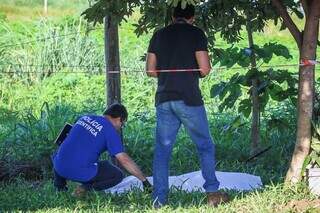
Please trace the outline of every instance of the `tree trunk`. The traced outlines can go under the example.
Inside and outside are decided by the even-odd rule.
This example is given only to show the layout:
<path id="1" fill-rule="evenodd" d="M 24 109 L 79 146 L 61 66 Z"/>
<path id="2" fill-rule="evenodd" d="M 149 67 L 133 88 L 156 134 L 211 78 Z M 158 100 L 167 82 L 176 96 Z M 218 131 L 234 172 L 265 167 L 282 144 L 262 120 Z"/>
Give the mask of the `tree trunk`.
<path id="1" fill-rule="evenodd" d="M 298 106 L 298 110 L 297 133 L 295 149 L 292 158 L 289 169 L 286 176 L 286 182 L 292 183 L 296 183 L 301 180 L 301 176 L 303 163 L 310 150 L 311 136 L 311 123 L 313 111 L 314 85 L 314 74 L 315 66 L 301 66 L 299 70 L 299 83 Z M 306 18 L 306 22 L 304 30 L 302 44 L 300 54 L 300 59 L 308 59 L 312 60 L 316 59 L 316 55 L 317 41 L 319 30 L 320 6 L 320 0 L 312 0 L 310 6 L 308 9 L 308 15 Z"/>
<path id="2" fill-rule="evenodd" d="M 107 107 L 114 103 L 121 103 L 121 88 L 120 67 L 119 44 L 118 25 L 110 16 L 106 16 L 104 20 L 105 44 L 105 51 L 106 73 L 106 101 Z M 114 157 L 110 157 L 113 164 L 121 168 L 122 168 L 118 160 Z M 123 136 L 122 131 L 120 133 L 121 137 L 121 141 L 123 141 Z"/>
<path id="3" fill-rule="evenodd" d="M 105 32 L 105 51 L 106 73 L 106 87 L 107 107 L 114 103 L 121 103 L 121 92 L 120 69 L 119 48 L 118 25 L 115 21 L 113 21 L 111 17 L 106 17 L 104 22 Z"/>
<path id="4" fill-rule="evenodd" d="M 258 89 L 258 77 L 256 74 L 252 80 L 251 94 L 252 104 L 252 114 L 251 135 L 251 154 L 255 154 L 258 150 L 258 149 L 260 142 L 260 107 Z M 251 69 L 255 69 L 255 72 L 259 72 L 256 68 L 256 59 L 255 54 L 253 50 L 254 43 L 252 30 L 250 24 L 250 16 L 247 17 L 248 21 L 246 26 L 248 37 L 249 47 L 252 51 L 252 54 L 250 55 L 251 65 Z"/>

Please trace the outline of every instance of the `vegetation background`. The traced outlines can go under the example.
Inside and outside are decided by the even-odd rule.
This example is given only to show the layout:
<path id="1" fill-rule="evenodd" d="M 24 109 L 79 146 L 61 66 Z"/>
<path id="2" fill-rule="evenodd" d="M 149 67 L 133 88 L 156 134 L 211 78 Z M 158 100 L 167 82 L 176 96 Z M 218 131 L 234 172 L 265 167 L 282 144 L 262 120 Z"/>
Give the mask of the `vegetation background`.
<path id="1" fill-rule="evenodd" d="M 43 15 L 43 0 L 0 0 L 0 162 L 0 211 L 37 211 L 41 212 L 74 211 L 102 211 L 106 212 L 125 211 L 153 211 L 150 195 L 137 191 L 121 195 L 106 195 L 102 193 L 92 193 L 86 200 L 76 200 L 69 193 L 56 193 L 51 184 L 51 167 L 50 156 L 56 147 L 52 142 L 65 122 L 74 122 L 77 116 L 84 113 L 101 113 L 105 105 L 104 42 L 103 25 L 92 26 L 86 23 L 79 15 L 89 5 L 86 0 L 48 1 L 48 15 Z M 256 175 L 261 177 L 265 187 L 254 192 L 242 192 L 230 191 L 233 201 L 216 209 L 210 209 L 206 205 L 205 196 L 198 192 L 188 194 L 175 188 L 170 195 L 170 206 L 159 210 L 165 212 L 178 211 L 205 212 L 209 211 L 226 212 L 266 212 L 294 210 L 290 202 L 297 200 L 311 201 L 315 199 L 304 184 L 294 187 L 284 187 L 282 183 L 295 144 L 296 106 L 289 101 L 269 103 L 262 117 L 262 145 L 272 149 L 251 161 L 245 162 L 250 156 L 250 119 L 239 117 L 235 109 L 229 109 L 222 112 L 218 110 L 219 98 L 211 98 L 211 86 L 228 79 L 236 72 L 245 71 L 240 69 L 225 69 L 215 68 L 209 76 L 200 82 L 209 118 L 211 133 L 217 148 L 217 171 L 244 172 Z M 148 175 L 152 174 L 151 167 L 155 121 L 154 100 L 156 81 L 147 77 L 143 72 L 145 63 L 141 58 L 145 54 L 152 32 L 138 37 L 134 34 L 134 25 L 140 15 L 137 11 L 127 22 L 123 22 L 120 27 L 120 43 L 122 98 L 129 111 L 129 120 L 124 132 L 124 141 L 128 152 Z M 298 52 L 292 37 L 287 31 L 279 31 L 271 22 L 263 33 L 255 33 L 255 43 L 262 45 L 268 42 L 277 42 L 289 48 L 292 59 L 274 58 L 265 66 L 293 65 L 283 68 L 297 74 Z M 195 147 L 183 129 L 179 134 L 173 153 L 170 174 L 176 175 L 200 169 Z M 222 39 L 217 38 L 216 47 L 229 47 Z M 248 46 L 245 40 L 234 45 L 243 49 Z M 318 66 L 317 71 L 317 88 L 320 84 Z M 76 185 L 71 183 L 70 191 Z M 311 206 L 303 210 L 312 210 Z"/>

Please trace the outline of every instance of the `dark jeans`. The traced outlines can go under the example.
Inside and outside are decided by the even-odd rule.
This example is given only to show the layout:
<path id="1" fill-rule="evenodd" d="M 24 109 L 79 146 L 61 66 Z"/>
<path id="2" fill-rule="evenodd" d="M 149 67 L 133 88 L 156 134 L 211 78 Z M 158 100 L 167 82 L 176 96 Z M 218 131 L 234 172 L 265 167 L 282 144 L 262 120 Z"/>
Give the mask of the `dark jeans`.
<path id="1" fill-rule="evenodd" d="M 92 190 L 93 189 L 97 191 L 107 189 L 116 185 L 122 181 L 124 177 L 124 175 L 121 170 L 117 167 L 113 165 L 108 161 L 106 160 L 107 161 L 102 161 L 98 162 L 98 171 L 96 176 L 89 181 L 87 182 L 81 182 L 83 187 L 88 190 Z M 67 179 L 61 176 L 54 170 L 54 185 L 58 190 L 62 190 L 66 189 Z"/>

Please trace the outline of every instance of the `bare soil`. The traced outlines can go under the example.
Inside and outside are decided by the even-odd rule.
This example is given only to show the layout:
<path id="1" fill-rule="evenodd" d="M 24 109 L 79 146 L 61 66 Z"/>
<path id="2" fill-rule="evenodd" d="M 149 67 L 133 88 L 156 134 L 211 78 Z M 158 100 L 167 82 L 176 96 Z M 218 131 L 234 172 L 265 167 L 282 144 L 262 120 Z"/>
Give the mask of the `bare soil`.
<path id="1" fill-rule="evenodd" d="M 304 199 L 305 200 L 294 200 L 289 202 L 284 206 L 278 209 L 282 212 L 282 211 L 289 212 L 318 212 L 320 213 L 320 199 L 312 200 L 312 201 Z"/>

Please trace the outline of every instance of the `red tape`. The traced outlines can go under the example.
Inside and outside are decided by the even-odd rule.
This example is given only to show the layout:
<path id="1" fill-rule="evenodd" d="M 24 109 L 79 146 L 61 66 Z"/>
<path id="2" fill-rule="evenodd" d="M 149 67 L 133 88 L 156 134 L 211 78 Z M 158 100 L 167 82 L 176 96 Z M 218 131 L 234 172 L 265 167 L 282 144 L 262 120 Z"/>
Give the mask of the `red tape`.
<path id="1" fill-rule="evenodd" d="M 313 66 L 317 64 L 320 64 L 320 62 L 315 60 L 305 59 L 301 59 L 300 64 L 302 66 Z"/>

